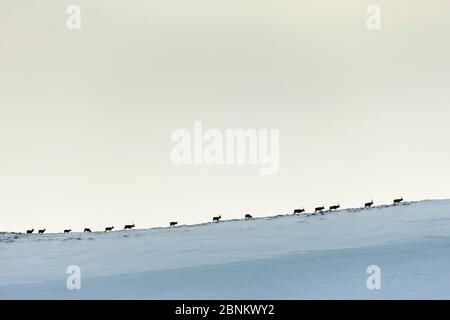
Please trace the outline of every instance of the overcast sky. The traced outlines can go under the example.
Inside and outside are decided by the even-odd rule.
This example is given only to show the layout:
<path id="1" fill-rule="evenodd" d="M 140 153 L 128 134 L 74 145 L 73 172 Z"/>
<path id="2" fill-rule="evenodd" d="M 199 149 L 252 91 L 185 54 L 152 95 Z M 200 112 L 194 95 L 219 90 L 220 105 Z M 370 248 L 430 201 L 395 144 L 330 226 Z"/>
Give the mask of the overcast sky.
<path id="1" fill-rule="evenodd" d="M 242 217 L 246 212 L 258 216 L 290 212 L 295 208 L 339 203 L 344 207 L 358 206 L 373 198 L 376 203 L 391 202 L 396 196 L 411 200 L 450 197 L 450 25 L 448 0 L 344 1 L 300 0 L 136 0 L 119 1 L 1 0 L 0 10 L 0 230 L 23 231 L 28 228 L 46 228 L 51 232 L 88 227 L 102 229 L 109 224 L 118 227 L 134 222 L 137 227 L 165 226 L 173 220 L 185 223 L 208 221 L 214 214 L 229 218 Z M 277 175 L 262 176 L 257 166 L 176 166 L 171 161 L 171 133 L 178 128 L 192 129 L 194 119 L 202 121 L 205 127 L 223 130 L 229 128 L 280 129 L 280 167 Z M 380 5 L 382 11 L 381 30 L 368 30 L 366 8 L 372 4 Z M 81 30 L 68 31 L 66 9 L 72 3 L 81 7 Z"/>

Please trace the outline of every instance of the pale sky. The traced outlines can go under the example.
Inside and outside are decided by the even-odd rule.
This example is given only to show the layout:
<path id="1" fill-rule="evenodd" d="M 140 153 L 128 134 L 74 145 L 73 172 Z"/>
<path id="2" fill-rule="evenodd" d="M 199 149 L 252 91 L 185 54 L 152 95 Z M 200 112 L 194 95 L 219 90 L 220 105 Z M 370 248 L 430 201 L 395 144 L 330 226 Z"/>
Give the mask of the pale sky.
<path id="1" fill-rule="evenodd" d="M 304 207 L 309 210 L 316 206 L 340 203 L 342 207 L 359 206 L 373 198 L 376 203 L 386 203 L 401 195 L 407 200 L 450 197 L 450 25 L 448 0 L 345 1 L 301 0 L 136 0 L 121 1 L 1 0 L 0 10 L 0 231 L 23 231 L 28 228 L 46 228 L 50 232 L 59 232 L 66 228 L 81 230 L 85 227 L 101 229 L 112 224 L 118 228 L 134 222 L 137 228 L 165 226 L 172 220 L 188 224 L 207 221 L 219 213 L 225 219 L 242 217 L 246 212 L 258 216 L 292 212 L 293 208 Z M 191 129 L 195 120 L 201 120 L 206 127 L 224 130 L 230 128 L 280 129 L 280 166 L 278 175 L 262 176 L 257 166 L 175 166 L 171 161 L 171 133 L 178 128 Z M 81 30 L 68 31 L 66 9 L 72 3 L 81 7 Z M 381 7 L 381 30 L 368 30 L 366 8 L 374 3 Z"/>

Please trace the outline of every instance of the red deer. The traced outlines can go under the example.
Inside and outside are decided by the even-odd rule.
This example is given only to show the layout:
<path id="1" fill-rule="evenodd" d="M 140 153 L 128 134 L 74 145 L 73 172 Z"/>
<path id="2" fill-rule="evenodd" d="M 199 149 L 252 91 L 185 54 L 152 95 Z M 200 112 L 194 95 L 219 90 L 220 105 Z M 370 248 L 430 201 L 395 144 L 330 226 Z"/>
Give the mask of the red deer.
<path id="1" fill-rule="evenodd" d="M 41 229 L 43 230 L 38 230 L 38 234 L 44 234 L 46 230 L 47 229 Z"/>
<path id="2" fill-rule="evenodd" d="M 372 199 L 371 202 L 365 203 L 365 208 L 370 208 L 374 203 Z"/>
<path id="3" fill-rule="evenodd" d="M 179 223 L 177 222 L 170 222 L 170 227 L 175 226 Z"/>
<path id="4" fill-rule="evenodd" d="M 69 233 L 73 230 L 69 229 L 66 229 L 65 228 L 64 233 Z"/>
<path id="5" fill-rule="evenodd" d="M 320 212 L 321 212 L 326 208 L 323 206 L 319 207 L 316 207 L 315 209 L 315 213 Z"/>
<path id="6" fill-rule="evenodd" d="M 245 217 L 245 219 L 252 219 L 253 218 L 250 214 L 246 214 Z"/>
<path id="7" fill-rule="evenodd" d="M 86 229 L 85 227 L 84 232 L 92 232 L 91 229 L 87 228 Z"/>
<path id="8" fill-rule="evenodd" d="M 330 211 L 339 209 L 340 207 L 339 203 L 338 205 L 334 205 L 329 207 Z"/>
<path id="9" fill-rule="evenodd" d="M 111 231 L 115 228 L 113 226 L 111 227 L 107 227 L 105 228 L 105 232 Z"/>
<path id="10" fill-rule="evenodd" d="M 131 225 L 125 225 L 124 230 L 130 230 L 136 226 L 133 224 Z"/>
<path id="11" fill-rule="evenodd" d="M 27 230 L 26 233 L 28 234 L 32 234 L 34 231 L 34 229 L 30 229 L 32 230 Z"/>
<path id="12" fill-rule="evenodd" d="M 403 196 L 402 198 L 396 199 L 395 198 L 393 203 L 395 204 L 398 204 L 403 201 Z"/>
<path id="13" fill-rule="evenodd" d="M 213 217 L 213 222 L 219 222 L 220 218 L 221 220 L 221 215 Z"/>
<path id="14" fill-rule="evenodd" d="M 296 209 L 294 210 L 294 214 L 300 214 L 305 212 L 305 209 L 303 208 L 301 209 Z"/>

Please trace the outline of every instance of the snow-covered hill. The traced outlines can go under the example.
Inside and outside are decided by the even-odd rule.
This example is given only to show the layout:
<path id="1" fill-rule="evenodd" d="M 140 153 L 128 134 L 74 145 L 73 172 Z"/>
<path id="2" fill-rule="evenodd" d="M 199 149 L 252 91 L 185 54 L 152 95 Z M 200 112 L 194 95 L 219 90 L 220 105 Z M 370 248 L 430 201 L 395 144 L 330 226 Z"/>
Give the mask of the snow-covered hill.
<path id="1" fill-rule="evenodd" d="M 383 299 L 450 298 L 450 200 L 435 200 L 401 204 L 397 206 L 381 206 L 370 209 L 349 209 L 313 216 L 297 216 L 289 215 L 249 220 L 227 221 L 192 226 L 98 233 L 86 233 L 31 235 L 0 233 L 0 299 L 7 299 L 203 299 Z M 81 290 L 67 290 L 66 285 L 68 265 L 78 265 L 81 269 Z M 368 265 L 378 265 L 381 269 L 381 290 L 369 290 L 365 283 L 370 274 L 366 273 Z"/>

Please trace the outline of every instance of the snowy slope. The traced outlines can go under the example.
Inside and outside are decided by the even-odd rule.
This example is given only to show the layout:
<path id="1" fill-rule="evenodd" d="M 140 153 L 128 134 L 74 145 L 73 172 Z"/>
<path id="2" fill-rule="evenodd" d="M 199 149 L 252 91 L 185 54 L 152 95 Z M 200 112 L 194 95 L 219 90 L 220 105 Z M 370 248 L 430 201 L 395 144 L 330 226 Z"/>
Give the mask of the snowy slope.
<path id="1" fill-rule="evenodd" d="M 352 209 L 312 216 L 281 216 L 251 220 L 227 221 L 191 226 L 84 234 L 80 233 L 35 235 L 0 233 L 0 299 L 81 299 L 335 299 L 383 299 L 450 298 L 450 199 L 407 203 L 397 206 L 382 206 L 369 209 Z M 66 268 L 70 265 L 79 265 L 82 273 L 82 290 L 68 290 L 66 286 Z M 381 290 L 368 290 L 366 286 L 367 275 L 366 270 L 369 265 L 378 265 L 381 269 Z"/>

